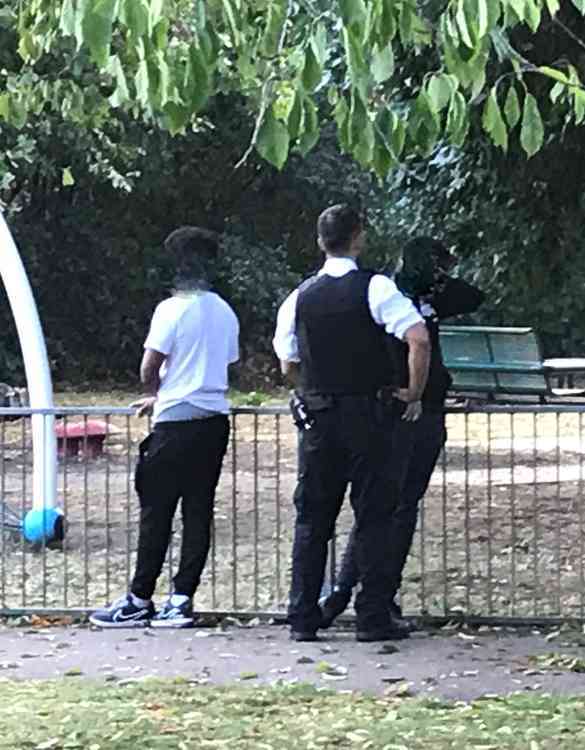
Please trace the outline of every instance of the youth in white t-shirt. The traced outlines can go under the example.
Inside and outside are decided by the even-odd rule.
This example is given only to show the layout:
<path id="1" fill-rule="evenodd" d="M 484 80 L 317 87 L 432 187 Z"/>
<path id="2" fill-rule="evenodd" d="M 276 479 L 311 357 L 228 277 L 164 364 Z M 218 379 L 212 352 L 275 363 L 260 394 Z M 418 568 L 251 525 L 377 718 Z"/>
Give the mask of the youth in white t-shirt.
<path id="1" fill-rule="evenodd" d="M 197 291 L 190 293 L 179 293 L 159 304 L 155 311 L 144 347 L 161 353 L 166 357 L 160 370 L 160 383 L 154 408 L 155 422 L 166 411 L 182 405 L 216 413 L 228 413 L 230 405 L 226 397 L 228 386 L 228 366 L 239 359 L 239 323 L 236 315 L 228 303 L 212 291 Z"/>

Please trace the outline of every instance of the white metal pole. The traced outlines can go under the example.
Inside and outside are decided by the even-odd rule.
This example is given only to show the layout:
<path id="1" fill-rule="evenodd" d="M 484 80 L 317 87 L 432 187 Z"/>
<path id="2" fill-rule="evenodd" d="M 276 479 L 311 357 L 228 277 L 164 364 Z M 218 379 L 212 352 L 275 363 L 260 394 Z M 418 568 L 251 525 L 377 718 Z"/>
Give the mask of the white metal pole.
<path id="1" fill-rule="evenodd" d="M 31 409 L 53 409 L 53 391 L 47 352 L 43 333 L 31 287 L 15 243 L 0 209 L 0 275 L 5 287 L 17 329 L 24 362 Z M 43 511 L 55 507 L 57 492 L 57 458 L 54 416 L 32 415 L 33 456 L 33 509 Z"/>

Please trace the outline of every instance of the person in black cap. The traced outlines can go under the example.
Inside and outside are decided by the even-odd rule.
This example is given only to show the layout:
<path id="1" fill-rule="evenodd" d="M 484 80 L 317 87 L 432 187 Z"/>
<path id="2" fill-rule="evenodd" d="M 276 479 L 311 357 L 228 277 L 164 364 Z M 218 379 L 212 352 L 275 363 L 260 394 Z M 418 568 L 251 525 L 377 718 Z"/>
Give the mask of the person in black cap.
<path id="1" fill-rule="evenodd" d="M 409 242 L 404 249 L 401 268 L 395 278 L 398 288 L 411 299 L 424 318 L 431 342 L 431 360 L 428 379 L 422 398 L 420 418 L 414 421 L 395 421 L 389 438 L 391 453 L 389 458 L 396 482 L 402 485 L 399 502 L 395 510 L 386 548 L 391 571 L 387 599 L 396 624 L 397 637 L 407 637 L 409 629 L 396 598 L 402 582 L 402 574 L 411 546 L 416 527 L 419 503 L 426 491 L 446 437 L 444 403 L 452 380 L 443 362 L 439 338 L 439 322 L 447 317 L 474 312 L 483 301 L 484 295 L 480 290 L 460 279 L 449 276 L 449 272 L 456 263 L 456 259 L 441 242 L 429 237 L 420 237 Z M 327 628 L 348 606 L 359 577 L 355 545 L 356 531 L 355 525 L 350 534 L 335 589 L 321 600 L 322 627 Z M 406 351 L 402 342 L 395 340 L 393 344 L 395 369 L 401 387 L 407 387 Z"/>
<path id="2" fill-rule="evenodd" d="M 356 600 L 358 641 L 387 640 L 395 636 L 395 624 L 386 602 L 393 571 L 386 551 L 394 513 L 398 490 L 388 466 L 386 439 L 390 423 L 400 416 L 413 419 L 419 411 L 419 402 L 426 382 L 430 352 L 429 336 L 421 316 L 390 278 L 359 269 L 356 262 L 365 241 L 364 227 L 358 214 L 345 204 L 326 209 L 318 219 L 318 241 L 327 258 L 319 273 L 306 281 L 286 299 L 279 311 L 274 344 L 284 375 L 298 376 L 300 386 L 295 399 L 296 422 L 300 427 L 299 478 L 294 498 L 297 513 L 294 538 L 292 580 L 288 618 L 293 640 L 312 641 L 322 624 L 318 601 L 323 581 L 328 546 L 348 483 L 355 517 L 355 562 L 361 588 Z M 390 333 L 408 346 L 409 385 L 385 406 L 376 395 L 391 379 L 390 357 L 386 349 Z"/>

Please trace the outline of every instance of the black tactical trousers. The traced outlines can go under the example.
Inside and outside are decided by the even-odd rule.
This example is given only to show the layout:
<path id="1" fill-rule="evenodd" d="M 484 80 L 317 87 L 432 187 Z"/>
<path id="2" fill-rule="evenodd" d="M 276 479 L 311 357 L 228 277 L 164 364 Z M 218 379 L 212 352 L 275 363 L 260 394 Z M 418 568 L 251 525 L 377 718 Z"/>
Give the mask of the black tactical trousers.
<path id="1" fill-rule="evenodd" d="M 402 574 L 411 546 L 417 522 L 419 504 L 427 489 L 438 458 L 446 439 L 445 418 L 443 413 L 425 412 L 415 423 L 395 420 L 390 437 L 392 449 L 387 457 L 396 483 L 402 483 L 392 519 L 390 533 L 385 546 L 390 568 L 390 580 L 387 596 L 391 602 L 400 588 L 402 581 Z M 359 571 L 357 561 L 356 530 L 353 526 L 343 558 L 340 572 L 336 582 L 338 586 L 352 588 L 359 582 Z M 389 503 L 394 504 L 393 496 Z"/>
<path id="2" fill-rule="evenodd" d="M 140 526 L 136 570 L 130 591 L 140 598 L 150 599 L 161 571 L 169 544 L 173 520 L 180 498 L 183 526 L 183 533 L 179 568 L 174 580 L 174 592 L 192 597 L 199 583 L 208 556 L 215 492 L 229 438 L 229 422 L 227 416 L 219 415 L 206 419 L 156 424 L 153 431 L 142 443 L 135 478 L 135 484 L 140 503 Z"/>
<path id="3" fill-rule="evenodd" d="M 384 406 L 373 397 L 363 396 L 334 397 L 331 408 L 313 413 L 314 423 L 310 430 L 302 431 L 299 449 L 299 478 L 294 496 L 296 519 L 293 549 L 292 581 L 289 608 L 289 623 L 294 631 L 315 631 L 321 622 L 318 601 L 324 575 L 328 542 L 332 535 L 346 489 L 350 485 L 350 500 L 355 516 L 354 539 L 355 561 L 361 587 L 355 603 L 359 630 L 382 629 L 388 625 L 387 593 L 391 584 L 392 571 L 387 552 L 393 514 L 398 498 L 398 485 L 388 468 L 387 438 L 397 414 L 394 405 Z"/>

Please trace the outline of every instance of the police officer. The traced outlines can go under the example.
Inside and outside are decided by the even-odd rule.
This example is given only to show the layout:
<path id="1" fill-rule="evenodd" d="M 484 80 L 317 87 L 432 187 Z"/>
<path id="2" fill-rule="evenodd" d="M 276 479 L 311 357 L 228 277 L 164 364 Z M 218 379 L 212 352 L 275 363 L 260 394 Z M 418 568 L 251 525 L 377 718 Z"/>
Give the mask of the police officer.
<path id="1" fill-rule="evenodd" d="M 451 316 L 474 312 L 483 301 L 484 295 L 480 290 L 460 279 L 448 276 L 457 259 L 439 241 L 428 237 L 419 237 L 407 244 L 404 250 L 401 269 L 395 278 L 398 288 L 411 299 L 424 318 L 431 340 L 431 359 L 428 381 L 422 397 L 422 415 L 414 422 L 398 421 L 393 424 L 390 436 L 391 454 L 391 469 L 397 482 L 402 484 L 399 502 L 394 513 L 387 549 L 391 573 L 388 598 L 395 621 L 397 637 L 407 637 L 409 628 L 395 599 L 402 583 L 402 572 L 406 562 L 416 527 L 419 503 L 427 490 L 433 470 L 446 439 L 444 403 L 452 379 L 443 362 L 439 338 L 439 322 Z M 350 535 L 336 586 L 333 592 L 321 602 L 324 628 L 330 626 L 335 618 L 347 608 L 359 577 L 355 547 L 356 531 L 355 526 Z M 395 341 L 393 345 L 393 358 L 396 363 L 395 372 L 402 388 L 409 383 L 403 342 Z"/>
<path id="2" fill-rule="evenodd" d="M 394 622 L 388 608 L 387 592 L 392 584 L 392 571 L 387 552 L 393 514 L 399 496 L 388 465 L 385 442 L 390 423 L 399 412 L 407 421 L 420 412 L 420 400 L 427 378 L 430 349 L 429 338 L 424 322 L 410 300 L 403 296 L 389 278 L 359 269 L 356 262 L 364 246 L 365 234 L 360 216 L 348 205 L 335 205 L 325 210 L 318 219 L 318 243 L 326 258 L 323 268 L 288 297 L 279 310 L 274 345 L 284 375 L 299 382 L 299 394 L 306 412 L 300 445 L 299 478 L 294 497 L 296 512 L 289 617 L 292 640 L 314 641 L 322 620 L 318 600 L 323 580 L 328 545 L 348 483 L 355 520 L 355 561 L 361 588 L 356 599 L 358 641 L 387 640 L 395 636 Z M 390 371 L 387 349 L 388 333 L 407 344 L 409 383 L 386 408 L 376 397 L 382 385 L 389 383 Z"/>

